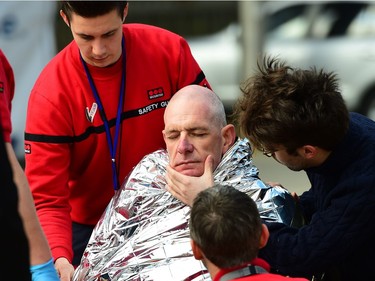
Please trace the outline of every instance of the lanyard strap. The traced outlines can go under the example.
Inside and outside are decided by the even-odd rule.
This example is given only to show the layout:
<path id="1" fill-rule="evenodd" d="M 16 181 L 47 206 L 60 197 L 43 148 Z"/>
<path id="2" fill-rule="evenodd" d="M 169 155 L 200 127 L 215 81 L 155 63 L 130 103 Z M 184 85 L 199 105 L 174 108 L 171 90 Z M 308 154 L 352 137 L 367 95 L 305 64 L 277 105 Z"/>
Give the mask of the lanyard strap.
<path id="1" fill-rule="evenodd" d="M 246 276 L 255 275 L 253 274 L 267 273 L 267 271 L 263 268 L 259 266 L 250 265 L 243 268 L 224 274 L 220 279 L 220 281 L 227 281 L 242 277 Z"/>
<path id="2" fill-rule="evenodd" d="M 84 68 L 93 94 L 99 109 L 100 115 L 104 124 L 106 135 L 108 145 L 111 159 L 112 167 L 112 173 L 114 189 L 117 190 L 119 186 L 118 174 L 116 162 L 116 152 L 118 144 L 119 135 L 120 129 L 121 115 L 123 107 L 124 101 L 125 92 L 126 76 L 126 57 L 124 37 L 122 39 L 122 72 L 121 85 L 119 95 L 119 99 L 117 111 L 115 130 L 115 135 L 112 143 L 112 136 L 111 136 L 109 123 L 105 113 L 104 108 L 94 82 L 87 65 L 83 58 L 80 52 L 80 58 Z"/>

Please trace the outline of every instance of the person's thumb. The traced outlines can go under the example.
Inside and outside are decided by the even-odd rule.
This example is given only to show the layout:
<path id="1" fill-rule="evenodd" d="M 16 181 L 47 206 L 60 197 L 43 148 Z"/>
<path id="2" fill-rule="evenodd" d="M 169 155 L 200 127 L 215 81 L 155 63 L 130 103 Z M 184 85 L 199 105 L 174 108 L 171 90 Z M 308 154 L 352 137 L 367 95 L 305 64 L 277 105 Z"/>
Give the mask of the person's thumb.
<path id="1" fill-rule="evenodd" d="M 214 164 L 213 157 L 210 155 L 208 155 L 205 161 L 205 173 L 207 173 L 212 174 L 213 172 L 213 168 Z"/>
<path id="2" fill-rule="evenodd" d="M 210 178 L 210 184 L 213 185 L 214 181 L 213 173 L 214 171 L 214 160 L 212 156 L 210 155 L 206 158 L 205 163 L 205 168 L 204 175 L 209 178 Z"/>

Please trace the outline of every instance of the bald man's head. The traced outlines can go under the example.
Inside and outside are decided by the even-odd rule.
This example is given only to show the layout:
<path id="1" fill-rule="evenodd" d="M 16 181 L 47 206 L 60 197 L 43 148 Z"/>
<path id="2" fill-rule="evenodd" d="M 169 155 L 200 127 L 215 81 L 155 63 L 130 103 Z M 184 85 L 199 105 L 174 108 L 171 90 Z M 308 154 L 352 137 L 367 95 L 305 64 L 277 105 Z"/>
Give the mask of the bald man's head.
<path id="1" fill-rule="evenodd" d="M 227 125 L 224 107 L 220 99 L 214 92 L 207 88 L 196 85 L 191 85 L 183 88 L 176 93 L 171 99 L 164 113 L 164 119 L 165 127 L 163 131 L 163 135 L 167 148 L 170 160 L 170 166 L 183 174 L 193 176 L 201 176 L 204 171 L 204 166 L 205 160 L 210 154 L 214 159 L 214 169 L 220 163 L 222 156 L 234 142 L 235 138 L 235 131 L 233 125 Z"/>
<path id="2" fill-rule="evenodd" d="M 184 108 L 188 108 L 192 109 L 197 107 L 201 107 L 209 113 L 212 125 L 215 126 L 223 127 L 227 124 L 226 119 L 225 110 L 222 102 L 218 96 L 213 91 L 208 88 L 202 86 L 196 85 L 188 85 L 181 89 L 173 95 L 166 109 L 164 116 L 164 122 L 166 121 L 165 118 L 171 108 L 178 110 Z"/>

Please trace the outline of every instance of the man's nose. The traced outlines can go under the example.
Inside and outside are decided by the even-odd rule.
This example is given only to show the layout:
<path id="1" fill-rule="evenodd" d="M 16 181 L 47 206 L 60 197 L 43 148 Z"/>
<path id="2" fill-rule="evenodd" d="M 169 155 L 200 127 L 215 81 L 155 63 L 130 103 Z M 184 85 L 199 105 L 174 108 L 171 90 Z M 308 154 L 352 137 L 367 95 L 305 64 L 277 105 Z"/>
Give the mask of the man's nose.
<path id="1" fill-rule="evenodd" d="M 93 55 L 97 57 L 101 57 L 106 52 L 106 48 L 104 42 L 101 41 L 103 40 L 95 40 L 92 46 L 92 51 Z"/>
<path id="2" fill-rule="evenodd" d="M 178 153 L 182 154 L 190 152 L 194 151 L 193 150 L 193 145 L 185 138 L 184 138 L 180 140 L 178 147 Z"/>

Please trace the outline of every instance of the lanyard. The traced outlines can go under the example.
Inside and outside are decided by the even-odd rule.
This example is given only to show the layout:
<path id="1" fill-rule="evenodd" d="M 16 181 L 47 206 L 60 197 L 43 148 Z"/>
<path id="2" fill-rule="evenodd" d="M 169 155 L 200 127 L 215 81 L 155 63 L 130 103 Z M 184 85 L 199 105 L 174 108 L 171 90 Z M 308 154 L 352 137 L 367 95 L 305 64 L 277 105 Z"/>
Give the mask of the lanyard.
<path id="1" fill-rule="evenodd" d="M 246 276 L 255 275 L 253 274 L 267 273 L 267 271 L 263 268 L 259 266 L 250 265 L 243 268 L 224 274 L 220 279 L 220 281 L 227 281 L 235 279 Z"/>
<path id="2" fill-rule="evenodd" d="M 126 77 L 126 57 L 124 37 L 122 39 L 122 72 L 121 85 L 119 95 L 119 99 L 116 120 L 115 133 L 113 143 L 112 138 L 110 131 L 109 123 L 105 113 L 103 105 L 100 99 L 99 94 L 96 88 L 93 80 L 86 63 L 83 59 L 80 53 L 80 58 L 83 65 L 93 94 L 99 109 L 100 115 L 104 124 L 109 150 L 111 158 L 112 166 L 112 173 L 114 189 L 117 190 L 119 186 L 118 174 L 116 162 L 116 150 L 117 150 L 120 127 L 121 115 L 124 102 L 125 91 Z"/>

